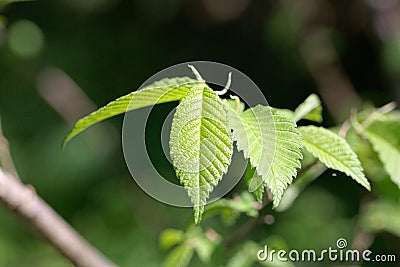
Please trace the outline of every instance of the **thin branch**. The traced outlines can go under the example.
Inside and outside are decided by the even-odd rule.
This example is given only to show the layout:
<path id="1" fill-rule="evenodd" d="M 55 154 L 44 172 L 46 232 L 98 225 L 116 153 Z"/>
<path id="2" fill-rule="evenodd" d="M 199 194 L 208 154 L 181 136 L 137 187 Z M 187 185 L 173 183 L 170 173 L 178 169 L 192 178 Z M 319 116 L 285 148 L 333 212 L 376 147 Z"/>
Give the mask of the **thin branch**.
<path id="1" fill-rule="evenodd" d="M 110 267 L 116 265 L 109 260 L 93 247 L 85 240 L 42 199 L 38 196 L 32 187 L 23 184 L 17 179 L 11 175 L 4 172 L 0 168 L 0 199 L 6 206 L 9 210 L 15 212 L 18 217 L 27 221 L 30 225 L 34 226 L 47 241 L 76 266 L 87 267 Z"/>
<path id="2" fill-rule="evenodd" d="M 3 169 L 0 167 L 0 200 L 9 210 L 13 212 L 20 218 L 27 221 L 31 225 L 55 248 L 70 261 L 75 265 L 81 267 L 109 267 L 117 265 L 113 263 L 92 246 L 81 236 L 36 193 L 32 186 L 23 184 L 20 180 L 15 169 L 8 147 L 8 143 L 6 139 L 0 131 L 0 158 Z M 9 173 L 5 172 L 6 168 Z"/>
<path id="3" fill-rule="evenodd" d="M 349 130 L 351 126 L 350 122 L 347 119 L 342 125 L 338 132 L 338 135 L 343 138 L 345 138 L 346 137 Z"/>
<path id="4" fill-rule="evenodd" d="M 197 69 L 192 65 L 188 64 L 188 66 L 196 77 L 197 80 L 201 82 L 205 82 L 205 81 L 201 76 Z"/>
<path id="5" fill-rule="evenodd" d="M 223 95 L 227 93 L 230 88 L 232 79 L 232 73 L 230 72 L 229 71 L 228 76 L 227 82 L 223 90 L 219 91 L 216 91 L 217 95 Z"/>
<path id="6" fill-rule="evenodd" d="M 13 175 L 13 177 L 18 178 L 18 174 L 14 165 L 9 148 L 9 144 L 7 139 L 6 138 L 3 134 L 1 122 L 1 118 L 0 121 L 0 166 L 7 172 Z"/>

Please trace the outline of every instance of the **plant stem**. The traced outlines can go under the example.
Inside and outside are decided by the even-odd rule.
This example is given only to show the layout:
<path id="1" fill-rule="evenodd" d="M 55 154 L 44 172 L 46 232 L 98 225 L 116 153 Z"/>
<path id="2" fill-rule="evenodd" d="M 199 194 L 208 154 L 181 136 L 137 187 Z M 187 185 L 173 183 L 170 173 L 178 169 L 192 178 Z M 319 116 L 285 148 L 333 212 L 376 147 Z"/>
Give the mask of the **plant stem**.
<path id="1" fill-rule="evenodd" d="M 7 172 L 13 175 L 13 177 L 18 177 L 18 174 L 14 165 L 9 148 L 9 144 L 7 139 L 4 137 L 1 124 L 1 119 L 0 121 L 0 166 Z"/>

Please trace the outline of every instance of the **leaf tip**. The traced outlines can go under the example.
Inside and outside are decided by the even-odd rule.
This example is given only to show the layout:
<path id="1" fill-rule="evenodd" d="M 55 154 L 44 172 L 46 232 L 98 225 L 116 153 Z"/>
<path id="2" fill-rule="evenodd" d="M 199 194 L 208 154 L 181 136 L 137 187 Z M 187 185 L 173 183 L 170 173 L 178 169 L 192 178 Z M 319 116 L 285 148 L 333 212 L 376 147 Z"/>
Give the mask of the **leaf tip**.
<path id="1" fill-rule="evenodd" d="M 368 180 L 367 180 L 361 184 L 364 188 L 366 188 L 370 193 L 371 189 L 371 186 Z"/>
<path id="2" fill-rule="evenodd" d="M 195 206 L 194 209 L 194 221 L 195 225 L 199 225 L 202 219 L 202 215 L 204 211 L 204 206 Z"/>
<path id="3" fill-rule="evenodd" d="M 64 150 L 66 146 L 69 142 L 76 134 L 72 134 L 72 130 L 68 135 L 63 138 L 65 139 L 63 139 L 61 144 L 61 148 Z"/>

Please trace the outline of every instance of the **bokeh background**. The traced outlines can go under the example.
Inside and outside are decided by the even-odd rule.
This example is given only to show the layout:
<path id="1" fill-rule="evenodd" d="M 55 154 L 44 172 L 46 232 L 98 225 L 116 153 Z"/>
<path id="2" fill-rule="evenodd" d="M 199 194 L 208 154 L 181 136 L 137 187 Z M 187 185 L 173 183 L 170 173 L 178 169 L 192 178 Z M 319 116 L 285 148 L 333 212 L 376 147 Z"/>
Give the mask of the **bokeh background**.
<path id="1" fill-rule="evenodd" d="M 121 148 L 122 115 L 91 128 L 71 142 L 65 150 L 61 150 L 61 142 L 75 120 L 112 100 L 137 88 L 149 77 L 163 68 L 179 63 L 196 60 L 216 61 L 233 66 L 248 75 L 263 91 L 270 104 L 275 107 L 294 108 L 312 92 L 319 94 L 324 102 L 325 126 L 332 126 L 346 118 L 352 108 L 371 103 L 378 106 L 400 98 L 400 2 L 395 0 L 357 0 L 353 1 L 309 0 L 300 1 L 242 0 L 42 0 L 12 4 L 0 7 L 0 112 L 3 131 L 9 140 L 16 166 L 24 182 L 32 184 L 41 196 L 85 237 L 120 266 L 159 266 L 166 253 L 158 246 L 158 235 L 165 227 L 182 228 L 192 217 L 192 209 L 171 207 L 158 202 L 145 194 L 133 181 L 126 167 Z M 275 222 L 250 236 L 258 241 L 272 235 L 282 237 L 290 248 L 324 248 L 335 243 L 341 236 L 351 241 L 356 233 L 361 200 L 366 197 L 366 192 L 352 180 L 339 174 L 333 178 L 329 171 L 308 187 L 291 208 L 282 213 L 274 213 Z M 4 209 L 0 209 L 0 266 L 72 266 L 51 247 Z M 399 253 L 400 231 L 394 224 L 394 231 L 380 231 L 371 244 L 375 253 Z M 166 162 L 158 147 L 159 143 L 157 132 L 162 122 L 155 117 L 151 148 L 155 152 L 154 161 Z M 398 199 L 400 191 L 389 182 L 383 186 L 391 199 Z M 159 108 L 158 112 L 169 112 L 174 105 L 166 104 Z M 203 266 L 196 259 L 190 266 Z M 172 166 L 159 164 L 163 168 L 170 171 Z M 230 228 L 218 230 L 229 233 Z"/>

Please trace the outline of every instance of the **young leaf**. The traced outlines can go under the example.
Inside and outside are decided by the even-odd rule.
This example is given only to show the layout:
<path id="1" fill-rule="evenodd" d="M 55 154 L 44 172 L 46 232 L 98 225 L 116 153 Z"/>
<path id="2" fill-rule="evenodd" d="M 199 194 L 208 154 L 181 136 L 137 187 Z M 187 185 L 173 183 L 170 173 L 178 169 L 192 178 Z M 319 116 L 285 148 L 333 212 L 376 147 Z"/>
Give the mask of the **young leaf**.
<path id="1" fill-rule="evenodd" d="M 345 139 L 342 138 L 336 134 L 322 127 L 308 126 L 298 128 L 302 136 L 302 142 L 306 149 L 310 152 L 329 168 L 343 172 L 355 180 L 367 189 L 370 190 L 370 185 L 363 172 L 361 164 L 355 153 Z"/>
<path id="2" fill-rule="evenodd" d="M 228 127 L 227 117 L 226 111 L 222 102 L 215 92 L 205 85 L 199 85 L 191 88 L 188 93 L 182 100 L 177 108 L 173 119 L 170 137 L 170 153 L 177 175 L 187 191 L 190 198 L 194 206 L 194 213 L 195 223 L 199 223 L 209 194 L 222 178 L 222 175 L 226 172 L 231 161 L 232 149 L 232 137 Z"/>
<path id="3" fill-rule="evenodd" d="M 164 267 L 185 267 L 189 266 L 189 264 L 192 258 L 194 253 L 194 249 L 190 244 L 184 243 L 174 248 L 168 255 L 163 264 Z"/>
<path id="4" fill-rule="evenodd" d="M 249 192 L 244 191 L 238 196 L 236 196 L 232 199 L 228 199 L 222 198 L 210 204 L 205 207 L 205 211 L 203 215 L 205 217 L 210 217 L 219 213 L 223 222 L 227 225 L 232 225 L 240 215 L 241 213 L 245 213 L 247 216 L 254 217 L 258 216 L 258 211 L 255 204 L 255 200 L 253 196 Z"/>
<path id="5" fill-rule="evenodd" d="M 187 77 L 179 77 L 177 78 L 166 78 L 156 82 L 138 91 L 134 91 L 127 95 L 121 97 L 83 118 L 77 121 L 70 133 L 64 138 L 62 146 L 64 147 L 68 141 L 81 132 L 94 124 L 114 116 L 120 114 L 136 109 L 161 103 L 181 100 L 187 93 L 189 89 L 199 82 Z"/>
<path id="6" fill-rule="evenodd" d="M 368 139 L 371 143 L 373 148 L 378 154 L 381 160 L 386 171 L 389 175 L 392 181 L 400 188 L 400 122 L 399 120 L 377 120 L 370 124 L 367 128 L 364 133 Z"/>
<path id="7" fill-rule="evenodd" d="M 306 119 L 320 123 L 322 122 L 322 109 L 321 102 L 319 98 L 316 94 L 311 94 L 303 103 L 298 106 L 294 112 L 293 119 L 296 122 L 302 119 Z"/>
<path id="8" fill-rule="evenodd" d="M 246 167 L 245 173 L 244 176 L 245 180 L 250 192 L 253 193 L 257 201 L 261 203 L 263 202 L 263 198 L 265 186 L 262 176 L 259 175 L 254 167 L 253 168 L 249 162 Z M 255 186 L 253 185 L 259 185 L 258 187 L 254 188 Z"/>
<path id="9" fill-rule="evenodd" d="M 180 231 L 182 230 L 170 229 L 165 229 L 161 234 L 159 239 L 160 247 L 165 250 L 169 249 L 174 246 L 183 242 L 184 238 L 184 232 Z"/>
<path id="10" fill-rule="evenodd" d="M 229 109 L 228 117 L 230 126 L 233 131 L 233 136 L 239 151 L 243 151 L 245 157 L 250 159 L 251 164 L 256 170 L 274 197 L 274 208 L 278 205 L 285 189 L 291 183 L 293 178 L 297 173 L 296 168 L 300 168 L 300 159 L 302 158 L 300 137 L 295 124 L 292 120 L 284 116 L 278 111 L 270 107 L 258 105 L 241 113 Z M 250 192 L 259 190 L 260 184 L 257 179 L 253 179 L 249 187 Z M 263 189 L 264 185 L 261 183 Z"/>
<path id="11" fill-rule="evenodd" d="M 180 266 L 184 267 L 188 266 L 192 257 L 194 252 L 195 252 L 204 263 L 210 263 L 211 257 L 217 246 L 220 243 L 221 239 L 220 235 L 210 228 L 205 232 L 199 227 L 194 227 L 192 226 L 187 229 L 186 233 L 182 233 L 180 230 L 169 229 L 169 233 L 179 233 L 183 239 L 178 246 L 171 250 L 167 258 L 164 262 L 164 266 L 167 267 L 171 266 L 172 267 Z"/>

